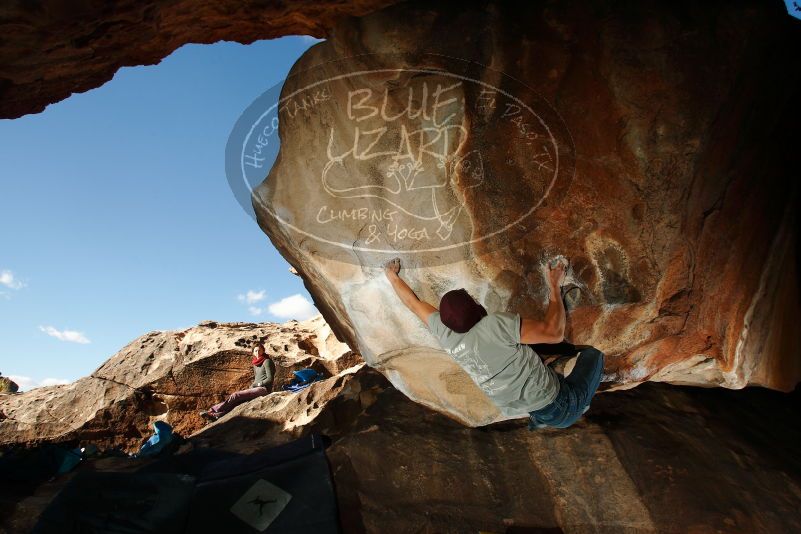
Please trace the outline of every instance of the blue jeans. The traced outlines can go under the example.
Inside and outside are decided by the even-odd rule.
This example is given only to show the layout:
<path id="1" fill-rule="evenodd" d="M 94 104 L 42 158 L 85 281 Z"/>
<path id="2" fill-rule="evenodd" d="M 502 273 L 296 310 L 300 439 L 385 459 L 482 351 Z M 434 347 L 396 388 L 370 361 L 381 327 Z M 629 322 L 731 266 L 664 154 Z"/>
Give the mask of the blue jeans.
<path id="1" fill-rule="evenodd" d="M 559 393 L 552 403 L 540 409 L 530 412 L 530 418 L 529 429 L 547 427 L 565 428 L 573 424 L 589 407 L 591 401 L 600 383 L 604 366 L 604 354 L 591 346 L 580 351 L 572 372 L 565 378 L 557 374 L 560 387 Z"/>

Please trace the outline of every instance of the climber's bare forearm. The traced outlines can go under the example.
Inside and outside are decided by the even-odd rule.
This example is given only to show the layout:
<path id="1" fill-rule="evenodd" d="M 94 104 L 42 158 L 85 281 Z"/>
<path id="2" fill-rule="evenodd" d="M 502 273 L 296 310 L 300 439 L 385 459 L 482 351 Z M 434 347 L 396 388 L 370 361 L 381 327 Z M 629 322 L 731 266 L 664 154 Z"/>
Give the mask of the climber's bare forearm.
<path id="1" fill-rule="evenodd" d="M 395 292 L 403 303 L 409 308 L 411 308 L 415 301 L 419 300 L 414 292 L 398 274 L 390 272 L 386 275 Z"/>
<path id="2" fill-rule="evenodd" d="M 555 333 L 558 338 L 563 339 L 566 320 L 566 314 L 559 287 L 551 287 L 549 302 L 544 321 L 550 331 Z"/>
<path id="3" fill-rule="evenodd" d="M 551 344 L 558 343 L 564 340 L 564 332 L 566 320 L 564 306 L 561 296 L 560 287 L 564 273 L 563 263 L 550 268 L 548 279 L 550 289 L 548 306 L 544 318 L 540 320 L 521 318 L 520 343 L 531 344 L 544 343 Z"/>
<path id="4" fill-rule="evenodd" d="M 395 292 L 406 307 L 418 316 L 422 321 L 426 322 L 429 315 L 437 309 L 425 302 L 420 300 L 414 292 L 398 274 L 390 271 L 389 270 L 386 274 Z"/>

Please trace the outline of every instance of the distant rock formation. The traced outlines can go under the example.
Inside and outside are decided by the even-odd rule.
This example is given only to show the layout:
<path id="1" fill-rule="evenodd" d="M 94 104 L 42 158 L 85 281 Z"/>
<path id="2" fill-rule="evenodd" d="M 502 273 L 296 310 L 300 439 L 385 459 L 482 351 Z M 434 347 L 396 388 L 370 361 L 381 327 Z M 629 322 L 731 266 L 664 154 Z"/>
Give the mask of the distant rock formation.
<path id="1" fill-rule="evenodd" d="M 463 286 L 492 312 L 509 310 L 534 319 L 544 314 L 547 296 L 543 267 L 548 259 L 562 254 L 571 260 L 567 339 L 596 346 L 607 354 L 606 387 L 631 387 L 647 380 L 735 388 L 755 384 L 789 391 L 801 378 L 797 233 L 798 190 L 793 157 L 799 126 L 790 111 L 800 93 L 799 71 L 778 59 L 801 39 L 797 26 L 778 3 L 597 2 L 469 4 L 459 11 L 424 2 L 398 4 L 336 26 L 327 41 L 310 49 L 295 65 L 282 93 L 287 112 L 280 120 L 281 154 L 253 199 L 261 227 L 301 276 L 326 320 L 369 363 L 414 400 L 475 426 L 499 420 L 498 412 L 413 315 L 403 307 L 382 275 L 381 263 L 396 255 L 403 259 L 402 275 L 424 300 L 436 305 L 445 291 Z"/>
<path id="2" fill-rule="evenodd" d="M 16 393 L 19 389 L 18 384 L 9 378 L 0 375 L 0 394 L 7 393 Z"/>
<path id="3" fill-rule="evenodd" d="M 198 412 L 221 400 L 234 391 L 250 387 L 253 377 L 250 360 L 252 345 L 261 340 L 276 364 L 275 394 L 269 396 L 271 408 L 262 415 L 268 419 L 268 412 L 280 411 L 274 406 L 289 402 L 294 396 L 281 390 L 281 386 L 292 379 L 292 370 L 310 366 L 330 379 L 311 388 L 312 403 L 325 404 L 322 398 L 333 398 L 363 362 L 360 357 L 338 341 L 321 317 L 317 317 L 304 322 L 291 321 L 283 324 L 259 323 L 219 323 L 208 321 L 186 330 L 151 332 L 131 342 L 90 375 L 70 384 L 36 388 L 25 393 L 0 396 L 0 410 L 6 417 L 0 419 L 0 445 L 20 444 L 30 446 L 43 442 L 91 441 L 103 449 L 119 447 L 132 453 L 152 431 L 152 421 L 165 420 L 180 434 L 188 436 L 205 425 Z"/>

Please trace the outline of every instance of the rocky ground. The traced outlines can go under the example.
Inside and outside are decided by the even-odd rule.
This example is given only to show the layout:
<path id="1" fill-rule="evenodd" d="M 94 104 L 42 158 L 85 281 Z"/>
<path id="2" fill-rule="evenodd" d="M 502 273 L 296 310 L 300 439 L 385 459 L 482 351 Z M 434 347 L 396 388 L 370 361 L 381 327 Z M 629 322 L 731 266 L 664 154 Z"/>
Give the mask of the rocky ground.
<path id="1" fill-rule="evenodd" d="M 519 422 L 500 423 L 479 429 L 470 429 L 409 401 L 390 387 L 336 440 L 328 453 L 337 486 L 340 509 L 345 532 L 696 532 L 798 532 L 801 527 L 801 438 L 797 393 L 794 397 L 757 388 L 734 392 L 648 383 L 633 390 L 600 394 L 585 419 L 570 429 L 530 432 Z"/>
<path id="2" fill-rule="evenodd" d="M 322 321 L 279 325 L 206 325 L 187 330 L 183 337 L 202 361 L 222 357 L 210 348 L 266 335 L 296 342 L 285 353 L 287 362 L 324 366 L 330 377 L 297 394 L 277 393 L 249 402 L 205 428 L 193 422 L 193 411 L 160 388 L 152 387 L 169 409 L 159 416 L 182 426 L 189 439 L 178 454 L 201 446 L 248 453 L 282 443 L 312 431 L 321 431 L 333 439 L 327 452 L 334 480 L 344 532 L 732 532 L 793 532 L 801 528 L 801 439 L 798 393 L 787 394 L 756 388 L 734 391 L 648 383 L 630 390 L 600 393 L 586 416 L 570 429 L 529 432 L 521 419 L 472 429 L 410 400 L 379 373 L 360 362 L 347 350 L 333 357 L 342 347 L 329 337 Z M 72 474 L 41 485 L 28 494 L 5 494 L 1 509 L 6 532 L 26 532 Z M 74 384 L 2 398 L 1 406 L 14 419 L 1 422 L 6 445 L 32 404 L 25 397 L 74 400 Z M 140 348 L 145 335 L 100 367 L 142 389 L 163 379 L 137 382 L 121 369 L 136 369 L 151 352 Z M 135 470 L 146 461 L 110 457 L 89 460 L 76 469 Z M 224 384 L 225 368 L 204 366 L 210 383 Z M 58 434 L 48 425 L 53 441 L 80 435 L 80 429 Z M 98 438 L 98 419 L 83 439 Z M 16 439 L 29 445 L 36 444 L 22 431 Z M 98 403 L 119 403 L 112 394 Z M 116 411 L 122 417 L 135 418 L 132 411 Z M 183 374 L 192 368 L 191 358 L 183 364 Z M 125 428 L 135 428 L 135 422 L 118 421 Z M 163 363 L 162 368 L 181 369 L 181 365 Z M 243 364 L 240 374 L 243 381 L 249 371 Z M 319 354 L 302 353 L 299 345 Z M 170 352 L 179 360 L 183 350 Z"/>

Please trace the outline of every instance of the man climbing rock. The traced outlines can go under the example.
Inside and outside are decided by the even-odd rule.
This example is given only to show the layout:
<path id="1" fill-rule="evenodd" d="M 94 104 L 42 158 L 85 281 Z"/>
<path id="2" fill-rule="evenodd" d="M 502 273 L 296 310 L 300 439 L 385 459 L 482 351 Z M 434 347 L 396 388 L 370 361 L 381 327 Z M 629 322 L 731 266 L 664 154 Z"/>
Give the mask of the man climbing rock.
<path id="1" fill-rule="evenodd" d="M 464 369 L 505 416 L 530 416 L 530 429 L 548 426 L 562 428 L 570 426 L 588 409 L 592 398 L 599 385 L 603 369 L 603 353 L 591 347 L 581 349 L 572 372 L 564 378 L 545 364 L 529 344 L 558 343 L 564 339 L 565 310 L 560 291 L 565 275 L 565 261 L 559 261 L 549 267 L 547 275 L 550 292 L 548 307 L 543 321 L 521 318 L 519 314 L 509 312 L 489 313 L 463 289 L 449 291 L 442 296 L 439 309 L 419 299 L 414 292 L 400 277 L 400 259 L 396 258 L 385 264 L 385 273 L 401 302 L 424 322 L 446 352 Z"/>

